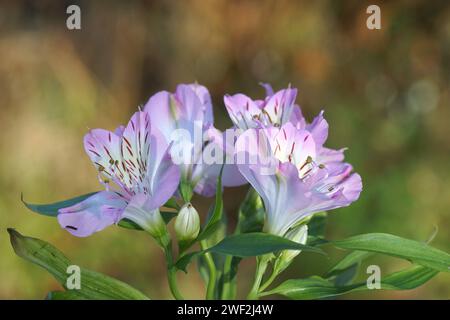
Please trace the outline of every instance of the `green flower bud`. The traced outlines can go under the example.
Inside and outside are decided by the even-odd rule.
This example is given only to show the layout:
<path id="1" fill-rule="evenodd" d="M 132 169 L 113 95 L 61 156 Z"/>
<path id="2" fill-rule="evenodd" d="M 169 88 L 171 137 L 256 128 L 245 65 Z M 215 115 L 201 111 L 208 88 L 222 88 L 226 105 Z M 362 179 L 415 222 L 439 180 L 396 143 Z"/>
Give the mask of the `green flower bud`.
<path id="1" fill-rule="evenodd" d="M 198 236 L 200 229 L 200 218 L 196 209 L 189 203 L 187 203 L 182 207 L 177 216 L 175 222 L 174 226 L 177 237 L 180 242 L 187 242 L 193 240 Z"/>
<path id="2" fill-rule="evenodd" d="M 302 250 L 283 250 L 280 254 L 275 263 L 274 268 L 276 273 L 278 274 L 285 270 L 289 266 L 293 260 Z M 292 241 L 296 242 L 300 244 L 306 244 L 308 231 L 308 225 L 302 225 L 290 230 L 286 233 L 285 237 Z"/>

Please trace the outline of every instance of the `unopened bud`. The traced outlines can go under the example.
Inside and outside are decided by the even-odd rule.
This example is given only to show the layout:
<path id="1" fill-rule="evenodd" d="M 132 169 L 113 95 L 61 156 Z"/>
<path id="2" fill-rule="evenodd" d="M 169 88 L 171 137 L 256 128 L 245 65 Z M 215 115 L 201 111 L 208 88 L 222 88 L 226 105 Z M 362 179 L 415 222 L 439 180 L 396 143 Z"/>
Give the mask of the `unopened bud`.
<path id="1" fill-rule="evenodd" d="M 177 216 L 175 222 L 175 226 L 174 224 L 176 234 L 179 241 L 185 241 L 183 242 L 194 240 L 198 236 L 200 229 L 200 219 L 197 210 L 189 203 L 182 207 Z"/>

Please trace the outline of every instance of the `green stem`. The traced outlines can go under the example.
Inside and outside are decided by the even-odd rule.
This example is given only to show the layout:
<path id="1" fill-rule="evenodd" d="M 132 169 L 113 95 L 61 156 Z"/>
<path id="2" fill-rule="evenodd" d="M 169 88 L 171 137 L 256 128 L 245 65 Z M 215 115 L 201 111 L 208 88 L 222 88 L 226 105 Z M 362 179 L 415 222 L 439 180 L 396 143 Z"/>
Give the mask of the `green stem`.
<path id="1" fill-rule="evenodd" d="M 215 298 L 215 290 L 217 279 L 216 267 L 212 256 L 209 252 L 204 255 L 208 267 L 209 275 L 208 285 L 207 286 L 206 299 L 210 300 L 214 300 Z M 204 239 L 203 241 L 200 241 L 201 248 L 202 250 L 206 250 L 207 249 L 207 245 Z"/>
<path id="2" fill-rule="evenodd" d="M 256 272 L 255 277 L 252 288 L 251 289 L 247 297 L 248 300 L 257 300 L 259 296 L 259 290 L 262 279 L 265 272 L 267 268 L 269 260 L 263 256 L 257 258 Z"/>
<path id="3" fill-rule="evenodd" d="M 231 268 L 233 259 L 233 255 L 227 255 L 225 259 L 224 266 L 223 274 L 224 276 L 224 280 L 222 288 L 222 292 L 221 299 L 224 300 L 232 299 L 233 297 L 232 283 L 233 279 L 231 277 Z"/>
<path id="4" fill-rule="evenodd" d="M 275 280 L 278 275 L 278 273 L 274 270 L 271 274 L 269 278 L 260 286 L 259 291 L 260 292 L 264 291 L 267 287 L 269 287 L 271 283 Z"/>
<path id="5" fill-rule="evenodd" d="M 176 276 L 177 269 L 174 267 L 173 263 L 173 259 L 171 246 L 171 242 L 166 246 L 164 247 L 164 251 L 166 259 L 167 265 L 167 273 L 168 283 L 172 294 L 176 300 L 184 300 L 183 296 L 181 294 L 178 289 L 177 283 Z"/>

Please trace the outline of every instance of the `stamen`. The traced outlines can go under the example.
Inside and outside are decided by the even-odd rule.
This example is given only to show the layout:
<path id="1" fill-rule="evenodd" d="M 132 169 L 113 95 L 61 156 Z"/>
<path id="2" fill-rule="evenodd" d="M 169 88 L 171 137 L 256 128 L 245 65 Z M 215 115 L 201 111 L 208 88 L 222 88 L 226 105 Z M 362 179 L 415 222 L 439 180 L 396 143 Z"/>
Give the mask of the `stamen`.
<path id="1" fill-rule="evenodd" d="M 294 151 L 295 146 L 295 142 L 293 142 L 290 153 L 292 155 Z"/>
<path id="2" fill-rule="evenodd" d="M 264 109 L 261 111 L 267 116 L 270 123 L 273 124 L 273 122 L 268 112 Z"/>
<path id="3" fill-rule="evenodd" d="M 312 163 L 313 160 L 312 160 L 311 156 L 308 156 L 306 160 L 303 165 L 298 169 L 301 170 L 308 164 Z"/>

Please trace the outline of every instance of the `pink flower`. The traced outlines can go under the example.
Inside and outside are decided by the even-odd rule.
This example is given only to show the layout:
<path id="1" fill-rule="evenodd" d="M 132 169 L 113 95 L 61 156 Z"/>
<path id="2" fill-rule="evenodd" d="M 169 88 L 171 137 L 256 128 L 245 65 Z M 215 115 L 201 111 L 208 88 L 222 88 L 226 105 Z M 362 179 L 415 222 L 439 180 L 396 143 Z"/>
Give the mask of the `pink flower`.
<path id="1" fill-rule="evenodd" d="M 247 96 L 239 93 L 232 96 L 228 95 L 224 96 L 224 102 L 230 117 L 236 127 L 243 130 L 253 128 L 257 128 L 274 126 L 278 127 L 290 121 L 295 121 L 298 116 L 299 108 L 295 103 L 297 93 L 297 89 L 287 88 L 274 93 L 270 85 L 264 84 L 267 95 L 264 100 L 253 100 Z"/>
<path id="2" fill-rule="evenodd" d="M 342 162 L 343 154 L 332 150 L 329 156 L 327 149 L 323 148 L 328 132 L 328 126 L 321 115 L 310 125 L 288 122 L 280 127 L 272 127 L 248 130 L 238 138 L 236 145 L 237 160 L 246 158 L 246 161 L 237 163 L 239 170 L 260 195 L 264 202 L 267 214 L 265 225 L 265 231 L 284 237 L 290 229 L 306 218 L 315 213 L 346 206 L 357 200 L 362 189 L 361 177 L 356 173 L 352 173 L 352 165 Z"/>
<path id="3" fill-rule="evenodd" d="M 222 133 L 213 126 L 213 114 L 210 94 L 206 88 L 198 84 L 179 84 L 174 93 L 163 91 L 157 93 L 151 97 L 146 104 L 144 111 L 150 114 L 152 125 L 158 127 L 168 143 L 173 143 L 175 147 L 171 148 L 172 159 L 180 166 L 182 183 L 188 184 L 196 192 L 204 196 L 211 196 L 215 194 L 217 178 L 223 163 L 209 163 L 205 160 L 211 147 L 215 147 L 218 152 L 226 152 L 222 139 Z M 236 167 L 230 164 L 224 166 L 224 177 L 222 181 L 224 186 L 236 186 L 244 183 Z M 184 154 L 180 160 L 180 153 Z M 234 172 L 232 175 L 227 172 Z"/>
<path id="4" fill-rule="evenodd" d="M 148 231 L 161 221 L 159 208 L 173 195 L 179 185 L 180 175 L 179 168 L 172 163 L 169 153 L 169 146 L 156 128 L 151 125 L 150 116 L 144 112 L 136 112 L 131 119 L 126 128 L 120 127 L 114 132 L 101 129 L 93 129 L 85 136 L 84 141 L 85 150 L 98 171 L 100 180 L 106 189 L 73 206 L 59 210 L 58 219 L 60 225 L 75 236 L 84 237 L 101 230 L 108 226 L 118 222 L 124 218 L 130 219 Z"/>

